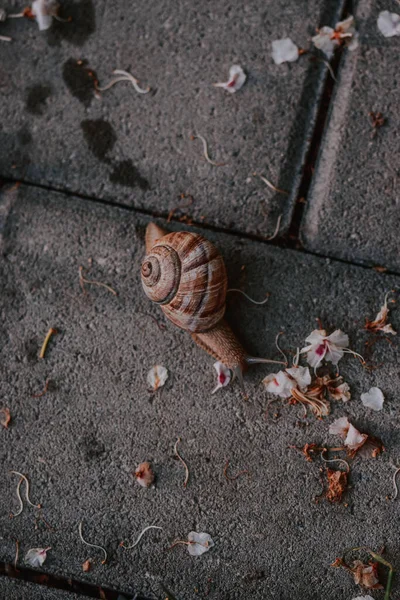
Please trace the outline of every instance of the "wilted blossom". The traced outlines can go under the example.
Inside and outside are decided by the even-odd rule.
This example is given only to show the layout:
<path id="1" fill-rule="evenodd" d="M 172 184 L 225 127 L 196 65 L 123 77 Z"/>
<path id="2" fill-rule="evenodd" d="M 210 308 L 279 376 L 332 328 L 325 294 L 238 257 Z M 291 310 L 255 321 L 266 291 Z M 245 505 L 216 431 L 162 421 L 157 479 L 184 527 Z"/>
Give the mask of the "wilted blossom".
<path id="1" fill-rule="evenodd" d="M 28 551 L 25 557 L 25 562 L 30 565 L 34 567 L 41 567 L 45 561 L 47 557 L 47 551 L 52 548 L 48 547 L 44 549 L 42 548 L 33 548 Z"/>
<path id="2" fill-rule="evenodd" d="M 198 533 L 193 531 L 188 534 L 188 552 L 193 556 L 199 556 L 208 551 L 214 544 L 214 543 L 211 537 L 208 533 Z"/>
<path id="3" fill-rule="evenodd" d="M 353 574 L 355 583 L 366 589 L 383 589 L 383 586 L 379 583 L 378 574 L 378 562 L 370 562 L 369 564 L 365 564 L 358 560 L 354 560 L 351 570 Z"/>
<path id="4" fill-rule="evenodd" d="M 292 390 L 298 387 L 301 391 L 305 391 L 311 382 L 311 376 L 308 367 L 291 367 L 293 368 L 286 369 L 275 374 L 271 374 L 262 379 L 267 392 L 280 396 L 282 398 L 288 398 L 292 396 Z"/>
<path id="5" fill-rule="evenodd" d="M 392 13 L 386 10 L 379 13 L 377 24 L 379 30 L 383 35 L 385 37 L 391 37 L 400 35 L 400 14 Z"/>
<path id="6" fill-rule="evenodd" d="M 156 365 L 150 369 L 147 375 L 147 382 L 154 392 L 164 385 L 168 377 L 168 372 L 166 368 L 160 365 Z"/>
<path id="7" fill-rule="evenodd" d="M 390 292 L 385 295 L 384 303 L 380 310 L 373 321 L 366 320 L 365 330 L 366 329 L 375 333 L 379 331 L 389 334 L 396 335 L 397 333 L 393 328 L 391 324 L 387 323 L 388 315 L 389 311 L 387 303 L 388 296 Z"/>
<path id="8" fill-rule="evenodd" d="M 336 502 L 340 502 L 343 494 L 346 490 L 348 481 L 348 475 L 346 472 L 327 469 L 328 490 L 326 492 L 326 496 L 327 500 L 333 503 Z"/>
<path id="9" fill-rule="evenodd" d="M 143 487 L 148 488 L 154 482 L 155 476 L 153 471 L 149 462 L 144 462 L 139 464 L 134 474 L 138 483 Z"/>
<path id="10" fill-rule="evenodd" d="M 230 383 L 231 379 L 231 371 L 224 364 L 218 361 L 213 365 L 217 373 L 217 384 L 212 393 L 213 394 L 219 389 L 226 386 Z"/>
<path id="11" fill-rule="evenodd" d="M 382 443 L 379 439 L 360 432 L 348 421 L 347 417 L 341 417 L 332 423 L 329 428 L 329 433 L 335 435 L 339 435 L 344 441 L 348 456 L 353 457 L 362 447 L 362 453 L 367 456 L 370 452 L 370 456 L 375 457 L 385 449 Z"/>
<path id="12" fill-rule="evenodd" d="M 325 26 L 318 30 L 318 34 L 311 39 L 316 48 L 320 49 L 329 60 L 333 55 L 334 51 L 337 47 L 346 43 L 346 47 L 350 50 L 356 49 L 358 45 L 357 34 L 354 27 L 354 16 L 350 16 L 343 21 L 337 23 L 334 29 L 328 26 Z"/>
<path id="13" fill-rule="evenodd" d="M 221 83 L 215 83 L 213 87 L 220 87 L 226 89 L 228 92 L 233 93 L 239 90 L 244 84 L 246 80 L 246 75 L 243 70 L 239 65 L 233 65 L 229 71 L 229 78 L 227 82 Z"/>
<path id="14" fill-rule="evenodd" d="M 349 340 L 348 336 L 340 330 L 336 330 L 328 336 L 326 330 L 315 330 L 304 340 L 310 344 L 301 349 L 300 353 L 307 353 L 307 360 L 308 364 L 316 369 L 320 366 L 323 360 L 330 362 L 336 366 L 345 353 L 350 353 L 362 359 L 358 354 L 348 348 Z"/>
<path id="15" fill-rule="evenodd" d="M 40 31 L 49 29 L 52 23 L 52 18 L 57 17 L 59 8 L 59 3 L 54 0 L 35 0 L 32 4 L 31 10 L 31 14 L 35 17 Z"/>
<path id="16" fill-rule="evenodd" d="M 382 410 L 384 401 L 384 396 L 380 388 L 376 387 L 372 387 L 368 392 L 361 394 L 361 400 L 364 406 L 373 410 L 377 411 Z"/>
<path id="17" fill-rule="evenodd" d="M 275 63 L 275 64 L 279 65 L 285 62 L 291 62 L 296 61 L 299 57 L 299 49 L 293 42 L 290 38 L 283 38 L 285 39 L 275 40 L 272 43 L 272 57 Z"/>

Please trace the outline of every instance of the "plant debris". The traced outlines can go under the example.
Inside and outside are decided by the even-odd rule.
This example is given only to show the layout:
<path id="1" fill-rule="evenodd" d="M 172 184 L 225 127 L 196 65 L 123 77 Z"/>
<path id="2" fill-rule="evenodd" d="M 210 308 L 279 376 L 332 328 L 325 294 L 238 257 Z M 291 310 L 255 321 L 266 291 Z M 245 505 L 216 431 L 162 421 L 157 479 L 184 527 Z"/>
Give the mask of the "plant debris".
<path id="1" fill-rule="evenodd" d="M 182 442 L 180 436 L 175 443 L 174 448 L 174 452 L 176 456 L 182 464 L 184 466 L 185 472 L 185 478 L 184 482 L 183 487 L 186 488 L 189 480 L 189 471 L 188 467 L 186 463 L 180 455 L 177 449 L 178 443 Z"/>
<path id="2" fill-rule="evenodd" d="M 278 193 L 284 194 L 285 195 L 289 195 L 289 192 L 286 191 L 279 188 L 274 185 L 265 177 L 254 172 L 253 175 L 255 177 L 259 177 L 269 188 Z"/>
<path id="3" fill-rule="evenodd" d="M 225 366 L 221 361 L 216 361 L 213 366 L 217 373 L 217 384 L 211 393 L 214 394 L 218 390 L 226 386 L 230 383 L 231 379 L 231 372 L 229 368 Z"/>
<path id="4" fill-rule="evenodd" d="M 328 488 L 325 495 L 327 500 L 332 503 L 341 502 L 343 493 L 346 491 L 348 482 L 348 473 L 344 472 L 345 471 L 332 470 L 328 468 L 326 472 L 328 484 Z"/>
<path id="5" fill-rule="evenodd" d="M 10 410 L 6 407 L 0 409 L 0 425 L 7 429 L 8 428 L 11 421 L 11 417 Z"/>
<path id="6" fill-rule="evenodd" d="M 253 299 L 247 294 L 240 289 L 236 288 L 229 288 L 226 293 L 229 293 L 234 292 L 239 293 L 252 303 L 256 305 L 263 305 L 267 303 L 269 299 L 270 295 L 268 292 L 265 299 L 261 301 L 257 301 Z"/>
<path id="7" fill-rule="evenodd" d="M 139 86 L 139 81 L 127 71 L 117 69 L 113 71 L 113 75 L 118 75 L 120 76 L 111 80 L 107 85 L 103 87 L 99 87 L 97 81 L 95 87 L 96 91 L 103 92 L 109 89 L 117 83 L 124 81 L 129 81 L 133 86 L 136 92 L 140 94 L 146 94 L 152 90 L 148 86 L 145 90 Z"/>
<path id="8" fill-rule="evenodd" d="M 203 145 L 203 153 L 204 157 L 208 163 L 212 165 L 217 167 L 224 166 L 227 164 L 225 163 L 219 163 L 214 161 L 210 159 L 208 152 L 208 147 L 207 142 L 204 137 L 198 134 L 194 134 L 196 135 L 191 135 L 190 138 L 192 141 L 196 139 L 200 139 Z"/>
<path id="9" fill-rule="evenodd" d="M 391 324 L 387 322 L 388 318 L 389 311 L 388 306 L 388 295 L 392 292 L 388 292 L 385 296 L 383 305 L 373 321 L 366 319 L 365 329 L 371 332 L 377 333 L 377 332 L 381 331 L 387 334 L 397 335 L 397 332 L 393 328 Z"/>
<path id="10" fill-rule="evenodd" d="M 322 51 L 328 59 L 332 58 L 335 49 L 344 43 L 349 51 L 355 50 L 358 46 L 358 36 L 354 26 L 354 16 L 350 16 L 346 19 L 337 23 L 334 30 L 330 26 L 325 26 L 318 30 L 316 36 L 312 37 L 312 41 L 316 47 Z"/>
<path id="11" fill-rule="evenodd" d="M 390 12 L 386 10 L 379 13 L 377 24 L 379 30 L 383 36 L 387 38 L 400 35 L 400 15 L 395 13 Z"/>
<path id="12" fill-rule="evenodd" d="M 16 471 L 13 470 L 9 472 L 15 474 L 20 477 L 20 481 L 18 482 L 17 489 L 16 493 L 20 503 L 20 508 L 18 513 L 12 514 L 11 517 L 15 517 L 21 514 L 23 510 L 23 502 L 20 495 L 20 488 L 23 481 L 25 482 L 26 486 L 26 490 L 25 495 L 27 503 L 33 507 L 39 509 L 43 508 L 41 504 L 36 505 L 32 503 L 29 496 L 30 486 L 29 481 L 26 476 Z"/>
<path id="13" fill-rule="evenodd" d="M 299 353 L 307 353 L 307 363 L 316 370 L 321 364 L 323 360 L 330 362 L 336 366 L 345 353 L 350 353 L 357 357 L 365 364 L 365 361 L 361 355 L 348 348 L 349 340 L 348 336 L 340 330 L 336 330 L 327 337 L 327 333 L 323 328 L 312 332 L 305 340 L 309 345 L 301 349 Z"/>
<path id="14" fill-rule="evenodd" d="M 155 479 L 154 473 L 149 462 L 144 462 L 139 464 L 134 474 L 138 483 L 143 487 L 147 488 L 151 486 Z"/>
<path id="15" fill-rule="evenodd" d="M 371 120 L 372 132 L 372 136 L 370 137 L 375 137 L 379 128 L 381 128 L 386 123 L 386 119 L 382 114 L 381 112 L 372 112 L 372 111 L 368 113 L 368 114 Z M 378 270 L 379 267 L 374 268 Z M 384 268 L 383 266 L 383 269 L 388 270 Z"/>
<path id="16" fill-rule="evenodd" d="M 229 71 L 229 78 L 227 82 L 223 83 L 216 83 L 212 85 L 215 87 L 219 87 L 224 89 L 230 93 L 234 93 L 240 89 L 244 84 L 246 80 L 246 75 L 243 70 L 239 65 L 233 65 Z"/>
<path id="17" fill-rule="evenodd" d="M 49 341 L 52 336 L 57 334 L 58 333 L 57 329 L 51 327 L 46 335 L 46 336 L 40 351 L 39 358 L 44 358 Z"/>
<path id="18" fill-rule="evenodd" d="M 224 475 L 228 482 L 229 481 L 233 481 L 246 474 L 249 475 L 249 471 L 247 469 L 239 472 L 234 476 L 232 476 L 228 475 L 229 461 L 226 462 L 226 463 L 223 471 Z"/>
<path id="19" fill-rule="evenodd" d="M 92 562 L 90 558 L 89 558 L 82 564 L 82 568 L 83 572 L 89 572 L 91 568 L 92 564 Z"/>
<path id="20" fill-rule="evenodd" d="M 277 237 L 279 233 L 281 222 L 282 216 L 283 216 L 282 214 L 278 216 L 277 222 L 274 233 L 270 236 L 266 238 L 265 237 L 266 241 L 271 241 Z"/>
<path id="21" fill-rule="evenodd" d="M 162 530 L 163 528 L 158 526 L 150 525 L 143 529 L 136 540 L 132 545 L 128 546 L 127 547 L 123 541 L 120 544 L 120 546 L 127 550 L 132 549 L 138 545 L 144 533 L 151 529 L 155 529 Z"/>
<path id="22" fill-rule="evenodd" d="M 160 365 L 156 365 L 150 369 L 147 375 L 147 382 L 153 392 L 157 391 L 160 387 L 164 386 L 165 383 L 168 377 L 168 370 L 164 367 Z"/>
<path id="23" fill-rule="evenodd" d="M 206 533 L 198 533 L 193 531 L 188 534 L 188 541 L 181 540 L 177 540 L 171 545 L 169 549 L 171 549 L 180 544 L 186 545 L 188 549 L 189 554 L 193 556 L 200 556 L 206 552 L 215 545 L 210 535 Z"/>
<path id="24" fill-rule="evenodd" d="M 399 472 L 400 472 L 400 468 L 395 467 L 396 469 L 396 470 L 393 476 L 393 486 L 395 491 L 392 499 L 394 500 L 397 498 L 398 494 L 398 489 L 396 481 L 396 478 Z"/>
<path id="25" fill-rule="evenodd" d="M 344 441 L 344 445 L 346 448 L 348 456 L 353 457 L 363 446 L 367 445 L 369 451 L 371 449 L 371 456 L 375 458 L 380 453 L 385 450 L 385 449 L 382 443 L 379 439 L 360 432 L 350 423 L 347 417 L 342 417 L 335 420 L 329 427 L 329 433 L 333 435 L 339 435 Z"/>
<path id="26" fill-rule="evenodd" d="M 86 545 L 90 547 L 100 549 L 104 554 L 104 559 L 100 563 L 104 565 L 107 561 L 107 553 L 105 549 L 101 546 L 87 542 L 83 537 L 82 532 L 82 527 L 83 523 L 82 520 L 79 524 L 78 528 L 79 536 L 82 542 Z"/>
<path id="27" fill-rule="evenodd" d="M 380 388 L 376 387 L 372 387 L 368 392 L 361 394 L 361 400 L 364 406 L 373 410 L 378 411 L 382 410 L 384 401 L 384 396 Z"/>
<path id="28" fill-rule="evenodd" d="M 23 478 L 21 477 L 17 485 L 16 492 L 19 502 L 20 506 L 18 512 L 16 513 L 12 513 L 10 514 L 10 518 L 13 518 L 19 516 L 23 511 L 24 507 L 22 499 L 20 493 L 20 488 L 23 481 Z"/>
<path id="29" fill-rule="evenodd" d="M 115 296 L 119 295 L 117 293 L 112 287 L 105 284 L 101 282 L 86 279 L 83 274 L 83 267 L 79 265 L 79 282 L 82 290 L 85 295 L 86 292 L 84 283 L 85 284 L 93 285 L 105 288 Z"/>
<path id="30" fill-rule="evenodd" d="M 167 222 L 168 223 L 171 221 L 176 211 L 181 209 L 190 207 L 193 204 L 194 200 L 193 196 L 189 194 L 190 195 L 183 194 L 182 192 L 181 197 L 182 200 L 186 198 L 190 199 L 185 203 L 182 203 L 170 210 L 168 215 Z"/>
<path id="31" fill-rule="evenodd" d="M 279 65 L 285 62 L 293 62 L 299 59 L 299 49 L 293 42 L 290 38 L 281 39 L 272 41 L 272 57 L 275 63 L 275 64 Z"/>
<path id="32" fill-rule="evenodd" d="M 51 549 L 51 546 L 46 548 L 33 548 L 29 550 L 25 556 L 25 562 L 33 567 L 41 567 L 44 563 L 47 557 L 47 551 Z"/>
<path id="33" fill-rule="evenodd" d="M 330 565 L 334 567 L 346 569 L 353 576 L 355 583 L 366 589 L 383 589 L 383 586 L 379 583 L 378 568 L 378 563 L 386 566 L 389 570 L 385 591 L 384 600 L 390 600 L 390 596 L 394 572 L 393 566 L 379 554 L 366 547 L 356 547 L 345 552 L 345 555 L 350 552 L 363 551 L 369 554 L 373 560 L 366 564 L 359 560 L 355 560 L 350 564 L 345 560 L 345 556 L 338 558 Z M 369 595 L 363 598 L 371 598 Z"/>
<path id="34" fill-rule="evenodd" d="M 39 398 L 43 396 L 47 393 L 50 382 L 50 380 L 46 380 L 44 388 L 42 391 L 42 392 L 36 394 L 32 394 L 32 398 Z"/>

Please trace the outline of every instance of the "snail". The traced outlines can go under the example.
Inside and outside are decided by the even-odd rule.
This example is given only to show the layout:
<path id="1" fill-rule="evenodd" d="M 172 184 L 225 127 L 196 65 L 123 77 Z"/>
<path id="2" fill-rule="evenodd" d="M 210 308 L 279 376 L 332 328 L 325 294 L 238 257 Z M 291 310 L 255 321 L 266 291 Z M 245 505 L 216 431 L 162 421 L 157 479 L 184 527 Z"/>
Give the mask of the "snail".
<path id="1" fill-rule="evenodd" d="M 203 349 L 231 370 L 244 391 L 243 374 L 249 365 L 257 363 L 266 363 L 283 364 L 283 362 L 249 356 L 224 318 L 227 288 L 227 274 L 223 259 L 216 247 L 209 240 L 198 234 L 191 232 L 174 232 L 170 233 L 153 223 L 148 224 L 145 238 L 146 254 L 141 267 L 141 278 L 144 291 L 148 298 L 159 305 L 166 317 L 179 327 L 189 332 L 196 343 Z"/>

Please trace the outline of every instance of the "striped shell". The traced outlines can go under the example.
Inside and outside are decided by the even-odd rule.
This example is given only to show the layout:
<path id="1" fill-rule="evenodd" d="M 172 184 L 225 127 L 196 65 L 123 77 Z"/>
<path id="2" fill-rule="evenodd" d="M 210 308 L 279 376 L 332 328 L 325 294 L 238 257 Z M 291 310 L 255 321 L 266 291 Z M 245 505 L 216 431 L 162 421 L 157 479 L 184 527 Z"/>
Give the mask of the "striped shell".
<path id="1" fill-rule="evenodd" d="M 226 269 L 222 258 L 215 246 L 200 235 L 189 232 L 173 232 L 158 239 L 142 263 L 141 275 L 143 288 L 147 296 L 153 301 L 159 304 L 167 317 L 175 324 L 181 328 L 190 332 L 204 332 L 210 329 L 223 318 L 225 306 L 227 283 Z"/>

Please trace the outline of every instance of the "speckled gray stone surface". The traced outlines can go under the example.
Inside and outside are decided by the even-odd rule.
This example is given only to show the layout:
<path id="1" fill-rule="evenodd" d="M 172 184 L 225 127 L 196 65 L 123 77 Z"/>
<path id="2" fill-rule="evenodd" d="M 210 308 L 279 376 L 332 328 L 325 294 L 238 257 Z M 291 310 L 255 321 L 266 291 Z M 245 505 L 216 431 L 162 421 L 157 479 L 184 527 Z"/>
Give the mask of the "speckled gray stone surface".
<path id="1" fill-rule="evenodd" d="M 340 69 L 336 94 L 332 96 L 331 112 L 307 204 L 307 209 L 302 228 L 302 240 L 307 248 L 324 255 L 334 256 L 354 262 L 383 266 L 396 272 L 400 272 L 400 199 L 398 182 L 400 153 L 399 138 L 400 118 L 398 108 L 398 59 L 400 44 L 400 37 L 384 38 L 377 28 L 377 19 L 380 11 L 386 10 L 398 12 L 399 5 L 393 2 L 362 0 L 359 4 L 356 14 L 356 22 L 360 32 L 360 45 L 357 51 L 348 53 Z M 370 111 L 383 113 L 385 124 L 374 132 L 371 126 Z"/>
<path id="2" fill-rule="evenodd" d="M 293 64 L 274 65 L 271 56 L 271 41 L 290 36 L 299 47 L 306 48 L 317 26 L 336 22 L 343 1 L 303 0 L 299 2 L 247 2 L 197 3 L 189 1 L 165 3 L 65 0 L 61 14 L 74 17 L 71 23 L 55 22 L 49 32 L 39 32 L 35 23 L 16 18 L 1 24 L 1 34 L 13 37 L 13 43 L 1 45 L 0 88 L 0 176 L 6 176 L 167 215 L 171 209 L 182 203 L 181 194 L 192 194 L 195 203 L 176 215 L 188 214 L 197 221 L 266 237 L 274 232 L 278 217 L 282 215 L 280 234 L 288 227 L 301 176 L 303 164 L 327 70 L 325 63 L 305 55 Z M 95 72 L 102 86 L 109 82 L 114 69 L 127 69 L 153 92 L 139 96 L 129 84 L 119 83 L 96 100 L 88 70 Z M 213 87 L 213 82 L 226 81 L 231 64 L 239 63 L 249 75 L 245 86 L 235 95 Z M 194 132 L 205 136 L 211 158 L 227 166 L 213 167 L 204 160 L 201 140 L 189 140 Z M 290 192 L 290 198 L 272 191 L 252 173 L 259 172 L 279 187 Z"/>
<path id="3" fill-rule="evenodd" d="M 328 566 L 346 548 L 365 544 L 377 549 L 385 543 L 389 558 L 397 562 L 400 534 L 397 502 L 391 501 L 393 465 L 399 463 L 399 423 L 397 338 L 377 340 L 366 357 L 372 370 L 363 369 L 358 360 L 347 355 L 340 363 L 341 373 L 351 386 L 352 398 L 348 404 L 332 403 L 332 414 L 321 421 L 310 415 L 305 420 L 299 406 L 275 404 L 266 418 L 268 398 L 259 383 L 272 366 L 255 366 L 245 377 L 250 400 L 244 401 L 236 384 L 211 395 L 215 382 L 213 360 L 193 344 L 189 336 L 168 323 L 162 332 L 149 315 L 164 323 L 161 313 L 143 296 L 139 274 L 146 220 L 127 211 L 23 186 L 2 196 L 1 322 L 0 343 L 1 403 L 11 410 L 12 422 L 8 430 L 1 429 L 0 459 L 4 475 L 0 479 L 2 541 L 0 559 L 13 562 L 16 538 L 21 541 L 21 552 L 35 546 L 52 546 L 43 570 L 133 592 L 161 594 L 161 581 L 181 599 L 194 597 L 274 599 L 347 600 L 361 594 L 347 573 Z M 364 318 L 375 316 L 385 292 L 399 285 L 399 278 L 226 235 L 208 233 L 225 257 L 231 286 L 240 287 L 257 299 L 271 293 L 267 306 L 255 306 L 233 293 L 228 299 L 228 318 L 251 354 L 279 359 L 273 338 L 282 330 L 281 347 L 293 353 L 315 327 L 318 316 L 329 331 L 340 327 L 349 334 L 351 348 L 364 353 L 371 334 L 363 330 Z M 381 437 L 388 451 L 376 459 L 357 458 L 352 462 L 351 487 L 342 505 L 313 500 L 321 492 L 319 462 L 309 463 L 289 445 L 311 442 L 337 444 L 338 438 L 328 435 L 328 424 L 346 414 L 359 429 Z M 53 530 L 40 521 L 35 529 L 36 510 L 27 505 L 20 517 L 8 518 L 19 507 L 15 491 L 19 478 L 7 472 L 12 469 L 25 473 L 31 482 L 31 501 L 43 504 L 43 515 Z M 216 546 L 201 557 L 191 557 L 183 545 L 167 550 L 175 538 L 184 539 L 191 530 L 209 532 Z M 141 460 L 152 461 L 157 478 L 155 487 L 143 490 L 133 479 L 132 472 Z M 164 388 L 154 395 L 147 390 L 146 373 L 156 363 L 166 365 L 170 376 Z M 381 387 L 386 397 L 383 412 L 373 413 L 362 405 L 359 395 L 374 385 Z M 118 291 L 118 296 L 91 285 L 84 296 L 78 281 L 78 268 L 91 259 L 93 263 L 86 277 L 109 284 Z M 190 467 L 190 483 L 185 490 L 183 466 L 174 459 L 173 447 L 178 436 L 182 438 L 180 451 Z M 84 538 L 107 549 L 109 562 L 101 566 L 101 552 L 83 545 L 78 536 L 78 522 L 83 521 Z M 128 551 L 118 546 L 121 540 L 133 540 L 150 523 L 164 528 L 147 532 L 136 549 Z M 227 459 L 233 473 L 246 468 L 251 474 L 229 483 L 222 474 Z M 37 357 L 48 327 L 58 328 L 43 360 Z M 82 573 L 82 563 L 91 556 L 95 561 L 90 573 Z M 47 378 L 51 381 L 48 392 L 38 399 L 31 396 L 41 391 Z M 393 327 L 400 328 L 398 309 L 391 312 Z"/>
<path id="4" fill-rule="evenodd" d="M 86 600 L 88 597 L 60 590 L 49 588 L 45 586 L 26 582 L 5 577 L 0 577 L 0 597 L 4 600 Z"/>

